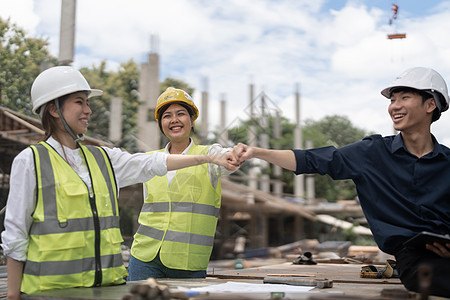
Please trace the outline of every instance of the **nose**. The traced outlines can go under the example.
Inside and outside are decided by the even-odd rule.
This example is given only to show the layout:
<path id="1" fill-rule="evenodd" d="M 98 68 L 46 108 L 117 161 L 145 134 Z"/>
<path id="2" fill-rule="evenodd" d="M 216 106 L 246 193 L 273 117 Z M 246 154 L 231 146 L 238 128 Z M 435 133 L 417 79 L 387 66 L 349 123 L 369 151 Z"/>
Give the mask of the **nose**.
<path id="1" fill-rule="evenodd" d="M 399 101 L 391 100 L 391 101 L 388 107 L 388 110 L 392 110 L 396 109 L 400 107 L 399 103 L 400 105 L 400 102 Z"/>
<path id="2" fill-rule="evenodd" d="M 175 115 L 172 115 L 170 118 L 170 123 L 176 123 L 178 121 L 178 117 L 175 113 Z"/>
<path id="3" fill-rule="evenodd" d="M 84 110 L 83 108 L 84 113 L 88 114 L 89 115 L 93 114 L 92 113 L 92 111 L 90 107 L 86 102 L 84 105 Z"/>

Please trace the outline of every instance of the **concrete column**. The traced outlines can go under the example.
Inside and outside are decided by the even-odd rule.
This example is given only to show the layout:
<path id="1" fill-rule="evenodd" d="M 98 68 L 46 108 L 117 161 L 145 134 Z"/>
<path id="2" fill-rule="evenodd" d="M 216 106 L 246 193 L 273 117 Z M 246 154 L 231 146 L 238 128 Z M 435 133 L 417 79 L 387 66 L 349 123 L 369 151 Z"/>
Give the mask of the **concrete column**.
<path id="1" fill-rule="evenodd" d="M 61 11 L 60 34 L 59 55 L 58 59 L 61 65 L 69 65 L 73 62 L 74 58 L 75 38 L 76 11 L 76 0 L 61 0 Z"/>
<path id="2" fill-rule="evenodd" d="M 310 174 L 309 173 L 306 177 L 306 194 L 307 202 L 310 204 L 314 204 L 315 200 L 315 182 L 314 175 Z M 311 148 L 313 147 L 313 144 L 311 140 L 307 140 L 309 141 L 306 141 L 306 148 L 310 149 Z"/>
<path id="3" fill-rule="evenodd" d="M 302 130 L 301 126 L 300 111 L 300 102 L 299 83 L 296 86 L 295 98 L 296 122 L 296 127 L 294 131 L 294 148 L 299 149 L 303 149 Z M 304 175 L 302 174 L 300 175 L 294 175 L 294 191 L 295 197 L 300 198 L 304 198 Z"/>
<path id="4" fill-rule="evenodd" d="M 159 82 L 159 55 L 156 53 L 150 53 L 148 57 L 148 62 L 141 64 L 141 69 L 139 81 L 139 90 L 141 103 L 138 109 L 138 147 L 139 151 L 143 151 L 156 150 L 161 148 L 160 137 L 160 131 L 157 123 L 155 119 L 155 111 L 157 99 L 160 93 Z"/>
<path id="5" fill-rule="evenodd" d="M 295 215 L 294 224 L 294 237 L 296 241 L 298 241 L 304 238 L 304 231 L 303 229 L 304 225 L 304 221 L 302 217 L 298 215 Z"/>
<path id="6" fill-rule="evenodd" d="M 222 99 L 220 103 L 221 108 L 220 111 L 220 128 L 219 143 L 224 147 L 225 147 L 229 146 L 228 137 L 228 130 L 226 127 L 226 102 L 225 97 L 226 96 L 222 95 Z"/>
<path id="7" fill-rule="evenodd" d="M 249 127 L 247 135 L 247 144 L 250 146 L 256 146 L 257 139 L 256 134 L 256 128 L 253 124 L 254 120 L 255 122 L 254 110 L 253 105 L 254 107 L 254 85 L 250 83 L 249 88 L 249 107 L 250 105 L 249 117 L 251 124 Z M 258 174 L 260 173 L 258 168 L 254 166 L 253 159 L 249 161 L 252 167 L 251 167 L 249 171 L 249 178 L 248 183 L 249 187 L 253 189 L 257 189 L 258 188 L 257 179 Z"/>
<path id="8" fill-rule="evenodd" d="M 265 101 L 264 92 L 261 97 L 261 112 L 260 125 L 262 129 L 263 133 L 260 136 L 260 146 L 265 149 L 269 148 L 269 137 L 267 133 L 268 131 L 268 120 L 266 110 L 266 105 Z M 268 174 L 262 174 L 261 176 L 260 187 L 261 190 L 268 193 L 270 192 L 270 179 Z M 263 170 L 268 168 L 269 167 L 269 163 L 264 160 L 260 160 L 260 165 Z"/>
<path id="9" fill-rule="evenodd" d="M 206 144 L 207 143 L 208 129 L 208 121 L 209 123 L 208 116 L 208 91 L 207 93 L 208 87 L 208 82 L 207 78 L 204 78 L 203 86 L 204 84 L 203 90 L 201 94 L 201 99 L 202 103 L 201 110 L 201 138 L 202 142 Z"/>
<path id="10" fill-rule="evenodd" d="M 122 137 L 122 101 L 120 97 L 113 97 L 111 100 L 110 116 L 109 129 L 109 139 L 114 142 L 120 142 L 120 141 Z"/>
<path id="11" fill-rule="evenodd" d="M 274 186 L 273 187 L 273 191 L 274 195 L 278 197 L 282 197 L 283 189 L 282 180 L 281 182 L 282 171 L 281 167 L 277 166 L 278 165 L 273 165 L 273 174 L 275 178 Z M 278 112 L 277 110 L 274 122 L 274 130 L 273 134 L 275 139 L 278 140 L 281 138 L 281 119 L 279 110 Z M 277 143 L 276 147 L 274 148 L 279 149 L 280 147 L 279 143 Z"/>

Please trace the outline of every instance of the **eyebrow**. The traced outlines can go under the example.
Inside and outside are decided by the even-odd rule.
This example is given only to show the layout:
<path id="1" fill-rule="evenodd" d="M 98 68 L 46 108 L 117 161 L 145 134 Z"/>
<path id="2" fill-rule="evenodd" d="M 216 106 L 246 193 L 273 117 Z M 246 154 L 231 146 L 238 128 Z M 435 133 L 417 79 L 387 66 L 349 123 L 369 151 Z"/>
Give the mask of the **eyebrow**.
<path id="1" fill-rule="evenodd" d="M 177 113 L 181 111 L 183 112 L 187 112 L 187 110 L 183 108 L 184 109 L 179 109 L 174 112 Z M 168 114 L 173 112 L 170 111 L 166 111 L 163 113 L 163 115 Z"/>

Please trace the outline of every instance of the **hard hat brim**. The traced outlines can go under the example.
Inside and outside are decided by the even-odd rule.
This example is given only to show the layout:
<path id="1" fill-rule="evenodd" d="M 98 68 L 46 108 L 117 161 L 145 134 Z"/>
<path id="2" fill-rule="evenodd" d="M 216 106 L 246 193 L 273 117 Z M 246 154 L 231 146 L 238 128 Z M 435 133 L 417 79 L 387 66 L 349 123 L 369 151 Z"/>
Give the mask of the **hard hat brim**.
<path id="1" fill-rule="evenodd" d="M 91 89 L 89 94 L 88 97 L 89 98 L 103 95 L 104 92 L 102 90 L 96 89 Z"/>

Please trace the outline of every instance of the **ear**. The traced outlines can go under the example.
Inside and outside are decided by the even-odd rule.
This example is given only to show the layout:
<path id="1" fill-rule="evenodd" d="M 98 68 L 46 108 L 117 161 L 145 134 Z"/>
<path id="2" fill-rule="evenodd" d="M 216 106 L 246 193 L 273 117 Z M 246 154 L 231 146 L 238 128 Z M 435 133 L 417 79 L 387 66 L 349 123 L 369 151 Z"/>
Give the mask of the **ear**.
<path id="1" fill-rule="evenodd" d="M 48 110 L 51 116 L 55 118 L 59 118 L 59 115 L 55 104 L 53 103 L 49 103 L 48 106 L 49 104 Z"/>
<path id="2" fill-rule="evenodd" d="M 435 110 L 433 109 L 437 109 L 437 106 L 434 98 L 430 98 L 428 102 L 427 100 L 427 112 L 429 112 L 431 113 Z"/>

